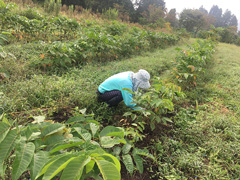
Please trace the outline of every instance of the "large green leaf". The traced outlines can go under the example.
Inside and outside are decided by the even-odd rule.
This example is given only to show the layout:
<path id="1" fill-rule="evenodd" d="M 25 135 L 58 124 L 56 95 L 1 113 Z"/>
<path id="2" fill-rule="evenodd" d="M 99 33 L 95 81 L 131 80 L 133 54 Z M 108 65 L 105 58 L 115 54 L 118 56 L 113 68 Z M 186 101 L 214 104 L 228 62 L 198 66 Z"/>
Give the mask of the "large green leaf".
<path id="1" fill-rule="evenodd" d="M 95 161 L 91 160 L 90 162 L 86 164 L 86 174 L 88 174 L 93 168 L 95 164 Z"/>
<path id="2" fill-rule="evenodd" d="M 67 166 L 63 172 L 61 178 L 61 180 L 79 180 L 82 175 L 83 169 L 86 165 L 86 164 L 90 162 L 91 158 L 90 156 L 86 157 L 87 156 L 81 156 L 79 157 L 78 157 L 71 161 Z"/>
<path id="3" fill-rule="evenodd" d="M 128 143 L 127 143 L 123 146 L 122 150 L 123 154 L 125 154 L 129 153 L 129 152 L 132 147 L 132 145 Z"/>
<path id="4" fill-rule="evenodd" d="M 126 155 L 124 155 L 122 156 L 123 162 L 128 172 L 132 175 L 133 173 L 134 167 L 132 159 L 130 155 L 128 154 Z"/>
<path id="5" fill-rule="evenodd" d="M 79 135 L 86 141 L 91 141 L 91 137 L 92 138 L 90 133 L 86 130 L 79 127 L 74 127 L 74 128 Z"/>
<path id="6" fill-rule="evenodd" d="M 31 136 L 33 133 L 30 127 L 28 126 L 24 133 L 26 138 L 26 141 L 29 141 L 31 137 Z"/>
<path id="7" fill-rule="evenodd" d="M 56 133 L 63 130 L 65 127 L 64 125 L 59 123 L 54 123 L 56 124 L 52 124 L 44 128 L 41 135 L 43 137 L 48 136 L 52 134 Z"/>
<path id="8" fill-rule="evenodd" d="M 118 170 L 114 164 L 108 161 L 104 160 L 98 160 L 97 158 L 93 158 L 97 165 L 102 175 L 104 180 L 120 180 L 121 178 L 120 172 Z"/>
<path id="9" fill-rule="evenodd" d="M 56 160 L 52 163 L 48 167 L 45 172 L 42 180 L 49 180 L 55 176 L 65 168 L 68 164 L 68 163 L 76 158 L 76 155 L 74 154 L 68 154 L 64 156 L 63 156 L 60 158 Z"/>
<path id="10" fill-rule="evenodd" d="M 101 156 L 104 157 L 106 160 L 106 157 L 110 157 L 111 159 L 114 163 L 116 167 L 119 172 L 121 171 L 121 165 L 118 159 L 114 156 L 110 154 L 106 153 L 105 153 Z"/>
<path id="11" fill-rule="evenodd" d="M 45 139 L 45 144 L 48 145 L 54 145 L 60 143 L 64 141 L 64 136 L 56 134 L 50 136 L 47 136 Z"/>
<path id="12" fill-rule="evenodd" d="M 23 172 L 27 170 L 27 168 L 31 162 L 32 158 L 34 154 L 35 146 L 32 142 L 25 143 L 21 141 L 18 145 L 16 149 L 16 157 L 13 163 L 12 178 L 13 180 L 17 180 L 21 175 Z"/>
<path id="13" fill-rule="evenodd" d="M 94 136 L 99 128 L 99 125 L 98 125 L 94 123 L 90 123 L 90 128 L 92 132 L 93 137 Z"/>
<path id="14" fill-rule="evenodd" d="M 100 133 L 100 137 L 107 136 L 113 136 L 123 138 L 124 136 L 124 130 L 120 128 L 112 126 L 108 126 L 104 128 Z"/>
<path id="15" fill-rule="evenodd" d="M 143 162 L 142 158 L 138 155 L 137 154 L 133 154 L 133 158 L 135 162 L 136 166 L 140 173 L 143 173 Z"/>
<path id="16" fill-rule="evenodd" d="M 156 160 L 154 156 L 147 151 L 149 150 L 144 149 L 140 149 L 136 148 L 133 150 L 133 154 L 135 154 L 148 157 L 154 160 Z"/>
<path id="17" fill-rule="evenodd" d="M 1 122 L 0 123 L 0 143 L 1 143 L 9 131 L 9 125 L 5 123 Z"/>
<path id="18" fill-rule="evenodd" d="M 44 164 L 44 167 L 42 168 L 40 173 L 38 173 L 37 177 L 35 179 L 39 178 L 41 176 L 48 170 L 49 166 L 50 166 L 56 161 L 59 159 L 60 159 L 65 156 L 67 155 L 65 154 L 60 154 L 56 156 L 54 156 Z"/>
<path id="19" fill-rule="evenodd" d="M 41 170 L 43 166 L 47 161 L 49 156 L 49 152 L 45 151 L 40 151 L 36 153 L 33 156 L 31 164 L 30 163 L 31 179 L 33 180 L 35 179 L 37 175 Z"/>
<path id="20" fill-rule="evenodd" d="M 82 140 L 79 142 L 70 144 L 66 144 L 60 145 L 56 147 L 52 150 L 51 149 L 50 153 L 53 153 L 64 149 L 76 146 L 83 144 L 85 142 Z"/>
<path id="21" fill-rule="evenodd" d="M 100 143 L 102 147 L 107 148 L 111 148 L 117 144 L 121 144 L 120 143 L 117 139 L 107 136 L 103 137 L 100 138 Z"/>
<path id="22" fill-rule="evenodd" d="M 0 166 L 2 166 L 3 162 L 9 155 L 9 154 L 11 151 L 15 146 L 15 142 L 18 137 L 17 130 L 16 128 L 15 130 L 13 130 L 9 131 L 5 138 L 0 144 Z"/>

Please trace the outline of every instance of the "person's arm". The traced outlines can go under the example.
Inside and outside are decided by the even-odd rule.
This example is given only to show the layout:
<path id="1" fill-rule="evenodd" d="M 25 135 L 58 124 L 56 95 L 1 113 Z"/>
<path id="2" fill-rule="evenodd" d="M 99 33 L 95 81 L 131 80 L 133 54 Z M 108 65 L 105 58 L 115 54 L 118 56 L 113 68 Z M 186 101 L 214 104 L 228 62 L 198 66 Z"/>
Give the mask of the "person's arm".
<path id="1" fill-rule="evenodd" d="M 140 107 L 136 107 L 136 105 L 137 104 L 133 103 L 133 95 L 127 90 L 121 90 L 124 102 L 127 106 L 134 110 L 139 109 L 140 109 Z"/>

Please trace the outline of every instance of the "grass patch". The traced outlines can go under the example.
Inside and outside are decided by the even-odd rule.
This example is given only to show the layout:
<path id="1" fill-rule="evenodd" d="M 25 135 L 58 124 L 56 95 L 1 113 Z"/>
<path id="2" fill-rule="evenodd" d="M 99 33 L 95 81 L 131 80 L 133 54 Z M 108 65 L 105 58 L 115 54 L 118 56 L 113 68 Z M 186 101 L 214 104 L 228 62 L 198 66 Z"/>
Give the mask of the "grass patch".
<path id="1" fill-rule="evenodd" d="M 95 92 L 99 84 L 108 77 L 116 73 L 124 71 L 133 71 L 135 72 L 142 68 L 150 72 L 151 76 L 158 76 L 170 73 L 169 70 L 171 66 L 171 61 L 175 59 L 176 53 L 175 48 L 180 46 L 174 46 L 164 49 L 160 49 L 156 51 L 144 53 L 144 55 L 134 57 L 120 61 L 109 62 L 105 63 L 90 63 L 81 68 L 69 68 L 61 73 L 52 71 L 50 73 L 41 69 L 34 67 L 34 62 L 41 57 L 41 44 L 28 44 L 26 45 L 11 46 L 6 48 L 9 52 L 14 53 L 15 51 L 16 60 L 1 61 L 1 63 L 10 74 L 10 79 L 0 87 L 0 91 L 3 92 L 3 108 L 5 112 L 24 111 L 36 108 L 55 107 L 73 107 L 78 106 L 81 108 L 89 108 L 94 107 L 96 103 Z M 7 62 L 11 62 L 9 66 Z M 182 47 L 186 45 L 180 45 Z M 167 78 L 166 76 L 162 78 Z"/>

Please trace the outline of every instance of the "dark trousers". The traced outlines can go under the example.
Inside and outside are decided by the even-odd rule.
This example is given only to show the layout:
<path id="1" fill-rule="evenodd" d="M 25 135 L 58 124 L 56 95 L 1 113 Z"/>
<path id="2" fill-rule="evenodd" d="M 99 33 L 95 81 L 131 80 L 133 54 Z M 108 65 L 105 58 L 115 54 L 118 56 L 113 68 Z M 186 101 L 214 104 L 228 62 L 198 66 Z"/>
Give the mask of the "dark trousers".
<path id="1" fill-rule="evenodd" d="M 119 90 L 106 91 L 105 93 L 100 93 L 97 89 L 98 99 L 100 101 L 102 101 L 107 103 L 110 107 L 115 106 L 117 106 L 123 99 L 121 91 Z"/>

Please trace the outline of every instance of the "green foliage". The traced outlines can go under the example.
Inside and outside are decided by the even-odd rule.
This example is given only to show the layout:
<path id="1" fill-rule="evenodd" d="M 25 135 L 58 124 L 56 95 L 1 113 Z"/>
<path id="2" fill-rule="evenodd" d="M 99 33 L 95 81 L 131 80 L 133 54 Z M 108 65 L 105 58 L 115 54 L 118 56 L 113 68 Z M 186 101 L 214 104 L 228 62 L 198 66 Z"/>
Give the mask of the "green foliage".
<path id="1" fill-rule="evenodd" d="M 213 27 L 209 30 L 201 31 L 198 33 L 197 37 L 204 39 L 209 39 L 215 41 L 219 41 L 219 42 L 235 44 L 239 46 L 239 34 L 238 36 L 236 27 L 232 26 L 230 27 L 219 27 L 217 28 Z"/>
<path id="2" fill-rule="evenodd" d="M 129 26 L 115 21 L 112 22 L 103 26 L 100 26 L 94 23 L 83 20 L 83 22 L 78 22 L 74 19 L 69 19 L 63 16 L 49 17 L 43 16 L 34 10 L 32 9 L 28 9 L 18 14 L 11 12 L 11 9 L 4 4 L 3 9 L 0 14 L 3 18 L 2 23 L 2 29 L 13 35 L 9 40 L 9 43 L 13 43 L 19 41 L 23 43 L 32 41 L 41 40 L 47 43 L 49 43 L 41 53 L 41 57 L 36 64 L 43 67 L 44 71 L 48 68 L 53 69 L 61 67 L 68 67 L 85 64 L 94 61 L 103 61 L 116 60 L 124 57 L 128 57 L 133 54 L 139 54 L 141 50 L 151 50 L 154 48 L 164 48 L 170 45 L 176 44 L 180 39 L 179 37 L 171 34 L 151 32 L 151 31 Z M 50 12 L 55 12 L 59 3 L 54 1 L 45 1 L 45 9 Z M 117 13 L 116 9 L 111 9 L 105 13 L 110 17 L 114 17 L 113 13 Z M 62 40 L 71 40 L 71 42 L 67 41 L 68 42 Z"/>
<path id="3" fill-rule="evenodd" d="M 31 8 L 27 8 L 29 9 L 20 12 L 20 15 L 23 16 L 27 17 L 29 20 L 32 19 L 42 20 L 44 17 L 40 14 Z"/>
<path id="4" fill-rule="evenodd" d="M 206 41 L 200 40 L 199 39 L 196 43 L 189 47 L 190 48 L 187 52 L 187 50 L 181 50 L 174 63 L 174 66 L 172 74 L 173 74 L 173 78 L 176 78 L 177 82 L 182 85 L 183 89 L 189 89 L 193 88 L 197 86 L 198 79 L 201 79 L 201 77 L 205 71 L 207 65 L 211 59 L 214 51 L 215 44 L 214 42 L 205 40 Z"/>
<path id="5" fill-rule="evenodd" d="M 161 81 L 160 78 L 156 77 L 153 81 L 154 82 L 151 88 L 145 93 L 138 92 L 135 94 L 134 101 L 137 105 L 141 107 L 142 108 L 136 111 L 138 111 L 147 118 L 147 122 L 150 126 L 153 131 L 155 128 L 156 123 L 164 123 L 166 124 L 168 122 L 172 123 L 172 120 L 168 117 L 169 113 L 173 112 L 174 108 L 174 104 L 185 96 L 183 92 L 181 92 L 181 88 L 174 84 L 169 82 Z M 127 112 L 124 116 L 129 116 L 133 117 L 133 116 L 132 112 Z M 133 120 L 137 119 L 139 120 L 140 119 L 135 117 Z"/>
<path id="6" fill-rule="evenodd" d="M 56 0 L 58 1 L 52 0 L 45 0 L 44 4 L 44 8 L 45 12 L 50 13 L 52 13 L 56 16 L 58 16 L 60 11 L 61 5 L 62 7 L 61 0 Z"/>
<path id="7" fill-rule="evenodd" d="M 106 19 L 111 20 L 117 20 L 118 16 L 118 10 L 114 8 L 114 9 L 109 8 L 108 10 L 104 9 L 102 12 L 102 16 Z"/>
<path id="8" fill-rule="evenodd" d="M 91 28 L 83 29 L 80 36 L 79 40 L 74 42 L 56 42 L 46 47 L 43 59 L 39 61 L 39 65 L 45 66 L 48 64 L 52 65 L 55 67 L 66 67 L 85 64 L 89 62 L 96 61 L 100 61 L 100 62 L 118 59 L 124 57 L 128 57 L 133 54 L 137 54 L 142 49 L 150 50 L 154 48 L 163 48 L 170 45 L 176 44 L 179 40 L 178 36 L 161 33 L 157 33 L 149 31 L 141 30 L 137 28 L 133 28 L 128 31 L 129 32 L 123 33 L 128 28 L 124 25 L 119 25 L 114 20 L 111 25 L 107 25 L 103 28 L 96 26 Z"/>
<path id="9" fill-rule="evenodd" d="M 185 29 L 189 32 L 195 33 L 194 34 L 196 35 L 199 30 L 203 29 L 205 24 L 207 24 L 206 19 L 204 16 L 207 16 L 199 10 L 195 9 L 185 9 L 181 12 L 179 22 L 181 27 L 187 28 Z"/>
<path id="10" fill-rule="evenodd" d="M 15 127 L 6 121 L 0 123 L 0 146 L 0 159 L 1 167 L 0 176 L 7 178 L 18 179 L 26 170 L 30 169 L 30 175 L 32 179 L 37 179 L 41 177 L 44 179 L 51 179 L 54 177 L 61 177 L 61 179 L 79 179 L 82 177 L 92 177 L 95 179 L 99 178 L 99 173 L 102 175 L 103 179 L 120 179 L 120 172 L 121 168 L 119 160 L 119 154 L 112 153 L 113 155 L 106 152 L 113 148 L 113 153 L 115 148 L 120 148 L 119 144 L 124 144 L 122 149 L 123 153 L 122 156 L 124 163 L 129 162 L 126 158 L 129 159 L 129 152 L 132 146 L 128 144 L 125 138 L 126 133 L 124 129 L 119 127 L 109 126 L 102 128 L 98 122 L 93 119 L 92 115 L 85 115 L 79 114 L 79 115 L 71 118 L 63 124 L 46 121 L 44 117 L 40 116 L 34 117 L 35 121 L 27 125 L 19 126 Z M 154 159 L 154 157 L 145 150 L 135 148 L 132 153 L 139 171 L 142 173 L 143 169 L 142 161 L 140 156 L 146 156 Z M 126 166 L 129 172 L 133 173 L 133 164 L 126 163 Z M 15 157 L 13 163 L 7 161 L 8 158 L 12 159 L 12 157 Z M 9 169 L 11 173 L 6 173 Z M 85 109 L 80 111 L 84 113 Z"/>

